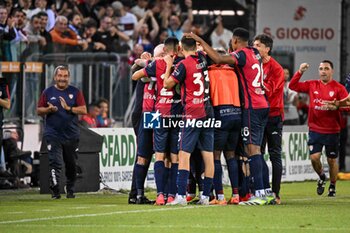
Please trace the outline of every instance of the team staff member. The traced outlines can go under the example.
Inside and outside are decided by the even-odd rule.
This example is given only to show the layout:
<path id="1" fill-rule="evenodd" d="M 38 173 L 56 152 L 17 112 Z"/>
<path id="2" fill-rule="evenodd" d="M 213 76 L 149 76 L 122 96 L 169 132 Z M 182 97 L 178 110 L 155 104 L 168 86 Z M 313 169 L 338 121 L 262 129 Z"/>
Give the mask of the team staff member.
<path id="1" fill-rule="evenodd" d="M 283 99 L 284 95 L 283 91 L 284 87 L 284 72 L 282 67 L 275 59 L 271 57 L 271 51 L 273 46 L 273 42 L 272 38 L 264 34 L 259 34 L 254 39 L 254 46 L 259 52 L 262 58 L 263 63 L 264 81 L 264 88 L 270 108 L 267 125 L 266 124 L 261 150 L 263 155 L 265 154 L 266 142 L 268 145 L 268 149 L 270 160 L 272 164 L 272 191 L 269 182 L 269 172 L 264 156 L 262 156 L 263 170 L 263 179 L 265 191 L 269 204 L 273 204 L 275 199 L 277 204 L 280 204 L 280 187 L 282 175 L 282 134 L 284 114 L 284 106 Z"/>
<path id="2" fill-rule="evenodd" d="M 3 113 L 3 109 L 10 109 L 11 104 L 10 101 L 10 96 L 8 86 L 5 78 L 0 78 L 0 129 L 2 129 L 4 116 Z M 4 131 L 0 130 L 0 152 L 2 147 L 3 132 Z"/>
<path id="3" fill-rule="evenodd" d="M 304 82 L 299 81 L 304 72 L 310 67 L 307 63 L 302 63 L 299 69 L 294 75 L 289 84 L 290 89 L 299 92 L 307 93 L 310 98 L 310 103 L 308 117 L 309 135 L 309 139 L 308 143 L 312 165 L 315 171 L 319 175 L 319 179 L 317 183 L 317 194 L 322 196 L 326 182 L 326 177 L 320 159 L 323 147 L 325 147 L 328 165 L 329 165 L 330 185 L 328 191 L 328 197 L 335 197 L 336 193 L 336 183 L 338 172 L 338 167 L 337 160 L 339 149 L 339 134 L 341 129 L 340 124 L 340 113 L 337 108 L 330 108 L 324 105 L 324 102 L 336 100 L 344 100 L 348 97 L 348 93 L 344 86 L 333 79 L 333 63 L 328 60 L 323 60 L 319 66 L 319 80 L 308 80 Z"/>
<path id="4" fill-rule="evenodd" d="M 65 66 L 57 66 L 54 71 L 54 77 L 55 85 L 52 86 L 44 90 L 39 99 L 37 110 L 38 115 L 43 116 L 45 121 L 45 127 L 44 134 L 47 144 L 49 163 L 49 170 L 50 188 L 52 192 L 52 198 L 56 199 L 60 199 L 59 184 L 61 173 L 62 165 L 64 161 L 66 172 L 67 182 L 66 184 L 67 198 L 74 198 L 74 187 L 76 179 L 76 162 L 78 154 L 79 138 L 78 115 L 82 115 L 87 114 L 86 104 L 83 95 L 81 91 L 75 87 L 69 85 L 70 77 L 70 70 Z"/>

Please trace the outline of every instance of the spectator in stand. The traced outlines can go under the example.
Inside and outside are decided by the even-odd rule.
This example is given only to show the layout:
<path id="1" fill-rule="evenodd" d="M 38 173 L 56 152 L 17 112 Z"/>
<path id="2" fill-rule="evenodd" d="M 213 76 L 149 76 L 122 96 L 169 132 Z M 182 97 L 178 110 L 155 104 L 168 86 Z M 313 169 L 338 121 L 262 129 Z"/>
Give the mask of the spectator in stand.
<path id="1" fill-rule="evenodd" d="M 89 104 L 88 109 L 88 113 L 82 116 L 80 121 L 85 127 L 92 128 L 96 128 L 97 126 L 97 116 L 100 115 L 100 109 L 97 104 L 91 103 L 93 104 Z"/>
<path id="2" fill-rule="evenodd" d="M 164 0 L 162 1 L 154 2 L 150 2 L 148 6 L 149 9 L 151 9 L 158 23 L 161 28 L 166 28 L 168 27 L 169 19 L 171 12 L 170 2 L 168 0 Z"/>
<path id="3" fill-rule="evenodd" d="M 46 26 L 46 30 L 49 31 L 54 27 L 55 23 L 55 14 L 51 9 L 47 9 L 47 0 L 35 0 L 35 9 L 31 10 L 27 13 L 27 17 L 30 21 L 33 15 L 39 14 L 38 13 L 43 11 L 47 13 L 48 17 L 47 25 Z"/>
<path id="4" fill-rule="evenodd" d="M 100 113 L 97 117 L 97 127 L 112 127 L 114 120 L 110 118 L 109 117 L 109 102 L 107 99 L 101 98 L 101 99 L 97 101 L 97 105 L 100 109 Z"/>
<path id="5" fill-rule="evenodd" d="M 299 125 L 299 116 L 297 108 L 299 100 L 299 96 L 298 93 L 290 89 L 289 86 L 290 74 L 289 69 L 285 68 L 284 69 L 284 76 L 285 80 L 284 89 L 284 125 Z"/>
<path id="6" fill-rule="evenodd" d="M 164 43 L 164 42 L 169 36 L 168 37 L 168 32 L 166 28 L 161 28 L 157 36 L 153 41 L 153 45 L 155 46 L 159 44 Z"/>
<path id="7" fill-rule="evenodd" d="M 126 34 L 130 38 L 128 42 L 126 43 L 128 44 L 131 49 L 133 45 L 133 41 L 132 39 L 135 32 L 135 28 L 138 22 L 136 17 L 135 15 L 131 13 L 126 11 L 122 3 L 118 1 L 116 1 L 111 4 L 111 5 L 114 9 L 115 12 L 118 17 L 119 15 L 119 21 L 118 26 L 119 30 Z"/>
<path id="8" fill-rule="evenodd" d="M 31 151 L 23 151 L 20 149 L 18 147 L 19 136 L 16 130 L 6 130 L 4 133 L 3 147 L 5 158 L 5 160 L 7 164 L 7 166 L 11 173 L 22 178 L 25 175 L 30 175 L 32 172 L 32 166 Z"/>
<path id="9" fill-rule="evenodd" d="M 19 0 L 18 2 L 20 7 L 25 14 L 27 15 L 29 12 L 32 5 L 32 0 Z"/>
<path id="10" fill-rule="evenodd" d="M 25 49 L 27 47 L 28 39 L 26 36 L 26 31 L 25 33 L 24 28 L 26 25 L 26 15 L 22 10 L 17 8 L 12 11 L 12 15 L 15 19 L 16 37 L 15 39 L 11 41 L 11 50 L 12 60 L 15 61 L 19 61 L 19 58 L 21 54 Z"/>
<path id="11" fill-rule="evenodd" d="M 160 3 L 162 2 L 154 1 L 156 2 L 150 1 L 149 3 L 148 1 L 148 6 L 147 8 L 152 11 L 153 14 L 159 26 L 162 27 L 163 27 L 163 24 L 165 28 L 167 25 L 168 18 L 167 20 L 167 18 L 163 20 L 161 13 L 163 13 L 160 9 Z M 168 11 L 170 12 L 169 9 Z M 169 15 L 168 13 L 167 15 Z"/>
<path id="12" fill-rule="evenodd" d="M 216 24 L 215 20 L 214 22 L 211 22 L 207 25 L 197 24 L 193 24 L 195 25 L 188 24 L 183 27 L 183 32 L 192 32 L 196 34 L 201 36 L 201 38 L 209 44 L 211 44 L 211 35 L 215 29 L 217 24 Z M 197 45 L 197 46 L 200 51 L 200 45 Z M 189 30 L 189 26 L 191 26 L 190 28 Z M 214 46 L 211 47 L 215 48 Z"/>
<path id="13" fill-rule="evenodd" d="M 159 31 L 159 27 L 157 22 L 154 17 L 152 11 L 148 10 L 145 15 L 139 22 L 136 27 L 136 33 L 135 33 L 137 44 L 141 44 L 146 52 L 152 53 L 154 48 L 152 43 L 155 39 Z M 150 18 L 152 25 L 152 29 L 150 32 L 147 22 Z"/>
<path id="14" fill-rule="evenodd" d="M 140 58 L 141 54 L 144 52 L 143 47 L 141 44 L 135 44 L 133 47 L 133 49 L 130 56 L 129 57 L 128 62 L 130 65 L 134 64 L 134 61 L 139 58 Z"/>
<path id="15" fill-rule="evenodd" d="M 15 19 L 15 27 L 19 36 L 23 38 L 25 37 L 25 33 L 24 30 L 23 30 L 26 25 L 27 21 L 26 19 L 26 15 L 22 10 L 17 8 L 12 11 L 12 15 Z"/>
<path id="16" fill-rule="evenodd" d="M 97 23 L 94 19 L 90 18 L 85 25 L 84 30 L 83 37 L 87 40 L 88 44 L 88 51 L 91 52 L 102 52 L 106 50 L 106 46 L 100 41 L 97 41 L 97 38 L 93 36 L 96 34 L 97 30 Z"/>
<path id="17" fill-rule="evenodd" d="M 97 11 L 97 5 L 99 1 L 100 0 L 86 0 L 82 1 L 79 1 L 77 5 L 78 10 L 82 15 L 85 18 L 92 18 L 97 21 L 99 21 L 99 19 Z"/>
<path id="18" fill-rule="evenodd" d="M 72 4 L 69 8 L 68 3 L 68 1 L 66 0 L 53 0 L 55 1 L 51 2 L 51 7 L 50 5 L 51 10 L 56 14 L 54 15 L 62 15 L 68 17 L 72 12 L 72 8 L 73 10 Z"/>
<path id="19" fill-rule="evenodd" d="M 29 23 L 24 29 L 27 35 L 28 40 L 30 44 L 27 49 L 23 52 L 23 56 L 26 57 L 34 53 L 39 53 L 47 44 L 45 37 L 41 36 L 40 32 L 41 22 L 40 16 L 37 15 L 33 15 L 30 21 L 30 25 Z"/>
<path id="20" fill-rule="evenodd" d="M 105 8 L 105 15 L 111 17 L 112 19 L 115 15 L 115 13 L 113 7 L 110 5 L 106 5 Z"/>
<path id="21" fill-rule="evenodd" d="M 10 109 L 11 105 L 9 89 L 8 90 L 7 80 L 4 78 L 0 78 L 0 129 L 2 129 L 4 116 L 3 110 L 6 109 Z M 0 130 L 0 152 L 2 148 L 3 130 Z"/>
<path id="22" fill-rule="evenodd" d="M 53 44 L 51 35 L 46 29 L 47 22 L 48 18 L 48 16 L 46 12 L 39 12 L 37 15 L 39 16 L 41 21 L 40 22 L 40 35 L 45 38 L 46 42 L 46 46 L 42 47 L 42 50 L 43 54 L 53 53 Z"/>
<path id="23" fill-rule="evenodd" d="M 53 42 L 54 52 L 59 53 L 61 53 L 71 51 L 78 51 L 85 50 L 89 47 L 87 41 L 78 39 L 77 34 L 68 28 L 68 21 L 66 17 L 64 16 L 57 16 L 56 21 L 54 29 L 50 31 L 51 36 Z M 78 45 L 82 48 L 76 48 L 76 45 Z"/>
<path id="24" fill-rule="evenodd" d="M 82 39 L 82 32 L 83 28 L 82 27 L 83 19 L 79 13 L 73 13 L 69 18 L 69 25 L 68 27 L 78 35 L 78 39 Z"/>
<path id="25" fill-rule="evenodd" d="M 5 6 L 9 14 L 11 14 L 11 12 L 13 8 L 13 0 L 3 0 Z"/>
<path id="26" fill-rule="evenodd" d="M 221 16 L 218 16 L 215 20 L 217 24 L 217 25 L 213 32 L 212 32 L 210 37 L 213 49 L 214 48 L 221 48 L 225 50 L 229 49 L 228 48 L 228 43 L 227 43 L 231 38 L 233 33 L 225 28 L 224 28 L 222 20 L 223 20 Z"/>
<path id="27" fill-rule="evenodd" d="M 172 15 L 176 15 L 181 16 L 182 13 L 180 5 L 178 0 L 170 0 L 170 7 L 171 13 Z M 185 5 L 189 3 L 188 2 L 187 0 L 185 1 Z"/>
<path id="28" fill-rule="evenodd" d="M 132 13 L 136 16 L 138 20 L 142 19 L 145 15 L 146 13 L 146 9 L 148 4 L 148 0 L 136 0 L 137 4 L 133 7 L 131 9 L 131 13 Z"/>
<path id="29" fill-rule="evenodd" d="M 12 58 L 10 50 L 10 41 L 11 41 L 16 38 L 15 23 L 15 21 L 13 17 L 8 17 L 8 12 L 7 8 L 3 5 L 0 5 L 0 61 L 10 61 Z"/>
<path id="30" fill-rule="evenodd" d="M 303 93 L 298 93 L 299 96 L 297 108 L 299 117 L 299 123 L 302 125 L 307 124 L 308 115 L 309 109 L 309 99 L 308 95 L 307 95 Z"/>
<path id="31" fill-rule="evenodd" d="M 92 36 L 93 41 L 100 42 L 106 47 L 100 49 L 103 50 L 107 52 L 115 52 L 119 53 L 126 52 L 129 48 L 121 45 L 121 40 L 125 41 L 129 41 L 129 37 L 118 29 L 116 27 L 112 26 L 112 18 L 108 16 L 104 16 L 100 22 L 100 26 L 96 33 Z"/>
<path id="32" fill-rule="evenodd" d="M 76 4 L 75 4 L 74 0 L 54 0 L 51 5 L 51 9 L 54 11 L 56 16 L 61 15 L 68 17 L 73 14 L 79 14 L 82 18 L 82 14 L 79 11 Z"/>
<path id="33" fill-rule="evenodd" d="M 189 32 L 188 28 L 192 28 L 191 27 L 193 21 L 192 6 L 192 1 L 190 0 L 185 0 L 185 4 L 187 7 L 187 18 L 181 26 L 181 21 L 179 16 L 177 15 L 171 15 L 170 18 L 168 28 L 168 32 L 169 36 L 173 36 L 177 38 L 179 40 L 181 40 L 182 37 L 184 32 Z"/>

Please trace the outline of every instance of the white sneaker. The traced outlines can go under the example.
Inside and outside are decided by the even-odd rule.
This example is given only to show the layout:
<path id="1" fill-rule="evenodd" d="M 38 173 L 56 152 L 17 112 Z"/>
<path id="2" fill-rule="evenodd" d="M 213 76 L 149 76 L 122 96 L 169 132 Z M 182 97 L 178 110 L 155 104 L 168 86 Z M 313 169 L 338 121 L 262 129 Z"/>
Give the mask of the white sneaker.
<path id="1" fill-rule="evenodd" d="M 197 203 L 197 205 L 209 205 L 210 204 L 209 199 L 210 198 L 202 195 L 200 199 Z"/>
<path id="2" fill-rule="evenodd" d="M 187 201 L 186 196 L 184 196 L 176 194 L 176 196 L 174 200 L 174 201 L 171 202 L 166 204 L 167 205 L 172 206 L 176 205 L 187 206 Z"/>

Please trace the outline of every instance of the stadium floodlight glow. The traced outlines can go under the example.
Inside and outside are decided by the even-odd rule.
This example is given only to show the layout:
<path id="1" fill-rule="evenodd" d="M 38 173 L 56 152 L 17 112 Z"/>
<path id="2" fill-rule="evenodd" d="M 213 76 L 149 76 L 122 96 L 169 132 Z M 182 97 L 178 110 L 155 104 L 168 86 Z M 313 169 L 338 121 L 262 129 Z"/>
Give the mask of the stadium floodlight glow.
<path id="1" fill-rule="evenodd" d="M 235 15 L 235 11 L 231 10 L 223 10 L 222 12 L 221 10 L 221 15 L 230 16 L 234 16 Z"/>
<path id="2" fill-rule="evenodd" d="M 246 13 L 242 10 L 237 10 L 237 14 L 238 16 L 242 16 Z"/>
<path id="3" fill-rule="evenodd" d="M 192 14 L 197 15 L 217 15 L 228 16 L 232 16 L 236 15 L 236 12 L 233 10 L 213 10 L 215 11 L 209 10 L 194 10 L 193 9 Z M 245 12 L 241 10 L 239 10 L 238 12 L 237 10 L 237 15 L 241 15 L 240 16 L 245 14 Z"/>
<path id="4" fill-rule="evenodd" d="M 209 14 L 209 10 L 200 10 L 198 14 L 201 15 L 208 15 Z"/>

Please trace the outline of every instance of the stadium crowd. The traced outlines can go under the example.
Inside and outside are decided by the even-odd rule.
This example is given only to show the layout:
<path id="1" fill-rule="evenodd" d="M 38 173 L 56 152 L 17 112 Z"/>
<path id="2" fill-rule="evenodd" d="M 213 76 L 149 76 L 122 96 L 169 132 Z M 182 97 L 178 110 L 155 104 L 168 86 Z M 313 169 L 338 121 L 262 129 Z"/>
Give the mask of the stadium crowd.
<path id="1" fill-rule="evenodd" d="M 10 0 L 0 0 L 0 50 L 0 61 L 24 61 L 34 54 L 40 54 L 74 52 L 105 52 L 128 53 L 132 62 L 133 58 L 144 51 L 152 52 L 153 48 L 168 36 L 175 36 L 180 40 L 183 33 L 191 31 L 193 26 L 192 0 L 185 0 L 186 12 L 182 12 L 178 1 L 162 0 L 125 0 L 121 1 L 101 0 L 72 1 L 68 0 L 49 1 L 45 0 L 20 0 L 16 1 Z"/>

